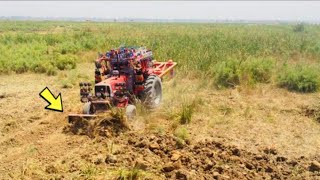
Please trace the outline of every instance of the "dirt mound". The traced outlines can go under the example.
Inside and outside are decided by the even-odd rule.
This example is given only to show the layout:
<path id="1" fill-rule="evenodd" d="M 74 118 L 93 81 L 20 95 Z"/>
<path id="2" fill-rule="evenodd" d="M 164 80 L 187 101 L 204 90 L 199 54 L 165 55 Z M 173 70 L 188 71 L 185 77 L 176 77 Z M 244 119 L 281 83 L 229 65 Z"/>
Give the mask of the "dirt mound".
<path id="1" fill-rule="evenodd" d="M 133 133 L 127 134 L 130 138 L 126 141 L 120 142 L 124 145 L 120 150 L 113 154 L 108 154 L 105 160 L 107 165 L 116 167 L 123 166 L 128 168 L 146 170 L 166 179 L 244 179 L 255 179 L 258 177 L 265 179 L 293 179 L 291 178 L 302 179 L 308 178 L 315 179 L 320 177 L 320 171 L 319 158 L 312 161 L 304 158 L 294 159 L 289 159 L 283 156 L 277 154 L 276 150 L 272 148 L 263 148 L 259 154 L 252 153 L 234 146 L 227 145 L 223 142 L 208 140 L 192 144 L 187 144 L 181 145 L 178 139 L 171 135 L 167 135 L 155 136 L 157 135 L 140 136 Z"/>
<path id="2" fill-rule="evenodd" d="M 129 127 L 126 119 L 110 118 L 98 118 L 90 120 L 82 118 L 76 118 L 78 119 L 73 119 L 73 121 L 68 124 L 63 130 L 66 133 L 70 133 L 80 135 L 86 135 L 90 137 L 91 138 L 93 138 L 97 136 L 107 137 L 111 137 L 118 136 L 120 133 L 125 131 L 129 129 Z"/>

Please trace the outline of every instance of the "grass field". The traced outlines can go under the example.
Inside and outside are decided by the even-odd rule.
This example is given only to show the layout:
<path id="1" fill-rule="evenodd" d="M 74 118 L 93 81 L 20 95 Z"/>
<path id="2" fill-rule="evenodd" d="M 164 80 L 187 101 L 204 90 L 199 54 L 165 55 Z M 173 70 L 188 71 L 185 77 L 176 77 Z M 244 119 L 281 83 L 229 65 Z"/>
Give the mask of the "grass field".
<path id="1" fill-rule="evenodd" d="M 48 179 L 52 178 L 81 179 L 130 179 L 141 178 L 162 179 L 169 178 L 160 169 L 167 164 L 167 159 L 152 156 L 150 168 L 139 170 L 133 168 L 135 161 L 130 159 L 127 163 L 104 164 L 106 154 L 122 158 L 145 158 L 141 155 L 148 152 L 136 152 L 136 148 L 128 148 L 132 139 L 162 138 L 171 135 L 176 138 L 179 146 L 188 148 L 205 139 L 218 140 L 226 144 L 234 146 L 254 154 L 259 153 L 266 147 L 277 149 L 279 155 L 291 159 L 306 157 L 302 161 L 306 163 L 306 171 L 311 160 L 319 160 L 320 134 L 320 101 L 319 97 L 320 83 L 320 26 L 306 25 L 286 25 L 224 24 L 118 23 L 68 22 L 0 21 L 0 153 L 0 179 Z M 94 60 L 97 56 L 97 52 L 103 52 L 121 45 L 143 45 L 153 50 L 156 59 L 160 61 L 170 59 L 178 62 L 175 79 L 170 80 L 166 79 L 163 83 L 163 102 L 160 108 L 152 112 L 138 106 L 139 114 L 137 120 L 131 123 L 133 129 L 116 137 L 91 137 L 70 134 L 63 131 L 67 125 L 66 117 L 70 112 L 80 112 L 82 104 L 79 102 L 78 83 L 82 81 L 94 81 Z M 61 92 L 65 111 L 61 114 L 44 110 L 46 103 L 39 97 L 39 93 L 46 85 L 56 94 Z M 235 178 L 225 165 L 236 168 L 241 165 L 229 159 L 217 162 L 213 169 L 223 168 L 225 173 Z M 296 169 L 291 171 L 291 179 L 315 179 L 319 177 Z M 267 173 L 249 170 L 246 175 L 258 178 L 273 178 Z M 191 170 L 190 178 L 202 177 L 206 173 Z M 275 166 L 274 172 L 284 170 Z M 122 149 L 130 151 L 127 155 Z M 186 153 L 187 148 L 179 153 Z"/>
<path id="2" fill-rule="evenodd" d="M 102 23 L 34 22 L 13 22 L 1 21 L 0 28 L 1 35 L 0 40 L 0 74 L 13 72 L 20 73 L 28 72 L 45 73 L 49 75 L 56 75 L 58 70 L 71 69 L 75 68 L 76 64 L 82 62 L 92 62 L 97 52 L 104 52 L 113 47 L 117 47 L 121 45 L 144 45 L 152 49 L 155 53 L 155 58 L 161 60 L 172 58 L 179 63 L 179 69 L 180 73 L 190 74 L 200 79 L 208 76 L 217 87 L 233 87 L 241 84 L 251 86 L 261 82 L 266 83 L 272 81 L 291 90 L 306 92 L 319 90 L 319 74 L 320 41 L 319 37 L 320 31 L 319 26 L 303 25 L 301 29 L 294 25 L 262 25 L 208 24 L 166 24 Z"/>

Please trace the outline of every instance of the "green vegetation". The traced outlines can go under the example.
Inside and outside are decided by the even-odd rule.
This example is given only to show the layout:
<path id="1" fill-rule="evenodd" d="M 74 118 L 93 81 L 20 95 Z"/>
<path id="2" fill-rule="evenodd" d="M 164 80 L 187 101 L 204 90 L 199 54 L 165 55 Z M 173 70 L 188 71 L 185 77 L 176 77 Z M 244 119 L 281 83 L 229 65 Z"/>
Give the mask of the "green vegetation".
<path id="1" fill-rule="evenodd" d="M 85 177 L 85 179 L 93 179 L 91 178 L 98 174 L 98 169 L 92 164 L 87 164 L 86 166 L 81 169 L 81 175 Z"/>
<path id="2" fill-rule="evenodd" d="M 189 135 L 188 130 L 184 127 L 181 127 L 177 128 L 174 132 L 174 134 L 176 138 L 175 141 L 176 139 L 176 143 L 177 147 L 181 148 L 185 145 L 187 140 L 188 140 Z"/>
<path id="3" fill-rule="evenodd" d="M 303 23 L 299 23 L 293 27 L 294 32 L 303 32 L 304 30 L 304 24 Z"/>
<path id="4" fill-rule="evenodd" d="M 176 129 L 174 133 L 174 135 L 178 138 L 182 140 L 187 140 L 188 138 L 188 133 L 187 129 L 183 127 L 180 127 Z"/>
<path id="5" fill-rule="evenodd" d="M 61 70 L 67 70 L 74 69 L 79 62 L 91 62 L 96 58 L 92 56 L 95 52 L 105 52 L 111 48 L 123 45 L 143 45 L 153 50 L 156 60 L 163 60 L 172 59 L 178 63 L 179 74 L 185 74 L 199 79 L 203 77 L 212 82 L 219 88 L 228 87 L 234 87 L 239 85 L 254 86 L 258 83 L 267 83 L 275 81 L 283 87 L 302 92 L 312 92 L 318 89 L 317 79 L 319 79 L 319 73 L 296 70 L 288 70 L 282 65 L 284 61 L 290 65 L 299 62 L 310 62 L 312 67 L 319 68 L 320 54 L 320 26 L 303 24 L 291 25 L 264 25 L 242 24 L 187 24 L 181 23 L 177 24 L 171 23 L 118 23 L 78 22 L 44 22 L 22 21 L 0 21 L 0 74 L 33 72 L 38 73 L 44 73 L 48 75 L 56 75 Z M 292 81 L 302 81 L 302 84 L 292 85 Z M 293 78 L 286 78 L 284 72 L 289 74 Z"/>
<path id="6" fill-rule="evenodd" d="M 218 87 L 234 87 L 238 85 L 253 85 L 257 83 L 268 83 L 271 79 L 272 75 L 272 71 L 274 67 L 274 60 L 269 58 L 248 58 L 247 60 L 241 61 L 234 59 L 230 59 L 223 61 L 218 62 L 213 68 L 213 72 L 215 81 Z"/>
<path id="7" fill-rule="evenodd" d="M 143 178 L 147 175 L 146 174 L 143 170 L 135 168 L 131 168 L 133 169 L 121 169 L 119 170 L 117 179 L 120 180 L 134 180 L 145 179 Z"/>
<path id="8" fill-rule="evenodd" d="M 187 124 L 191 122 L 193 113 L 194 113 L 195 105 L 194 103 L 190 104 L 184 104 L 182 105 L 182 109 L 179 115 L 179 120 L 181 124 Z"/>
<path id="9" fill-rule="evenodd" d="M 292 66 L 285 66 L 285 67 L 278 77 L 279 85 L 293 91 L 304 92 L 314 92 L 318 90 L 320 86 L 319 72 L 320 68 L 315 68 L 310 66 L 304 65 L 298 64 L 300 65 Z"/>

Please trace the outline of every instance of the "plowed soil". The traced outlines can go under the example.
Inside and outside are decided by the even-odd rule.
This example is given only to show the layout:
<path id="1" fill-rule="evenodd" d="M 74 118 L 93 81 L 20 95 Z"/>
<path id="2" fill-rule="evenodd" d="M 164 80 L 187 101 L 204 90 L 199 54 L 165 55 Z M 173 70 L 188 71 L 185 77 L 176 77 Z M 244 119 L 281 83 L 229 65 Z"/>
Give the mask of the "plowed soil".
<path id="1" fill-rule="evenodd" d="M 152 172 L 156 178 L 171 179 L 266 179 L 320 179 L 320 156 L 316 156 L 312 158 L 301 157 L 292 159 L 278 154 L 277 149 L 265 147 L 260 149 L 256 154 L 229 144 L 223 138 L 211 138 L 198 142 L 193 142 L 187 141 L 183 145 L 176 137 L 171 134 L 166 134 L 162 135 L 156 134 L 140 134 L 137 132 L 129 131 L 124 127 L 124 133 L 118 134 L 111 138 L 119 145 L 118 149 L 111 153 L 102 154 L 103 159 L 89 159 L 88 161 L 98 164 L 102 163 L 111 168 L 120 167 L 124 167 L 130 170 L 140 170 Z M 110 139 L 109 129 L 107 134 L 99 134 L 100 138 L 100 143 L 108 147 L 108 140 L 102 136 L 108 135 Z M 106 127 L 103 123 L 96 127 L 99 132 Z M 67 127 L 79 127 L 78 122 L 73 125 Z M 115 123 L 108 126 L 120 128 Z M 83 132 L 88 132 L 91 137 L 92 133 L 82 128 Z"/>
<path id="2" fill-rule="evenodd" d="M 30 74 L 0 76 L 0 179 L 197 179 L 320 179 L 320 124 L 318 120 L 319 109 L 313 105 L 319 102 L 319 93 L 305 94 L 295 93 L 269 85 L 261 85 L 254 89 L 235 89 L 217 90 L 204 86 L 201 81 L 178 78 L 172 80 L 164 81 L 163 86 L 164 91 L 162 104 L 159 109 L 152 111 L 147 111 L 138 108 L 139 116 L 133 121 L 118 121 L 109 116 L 93 121 L 81 121 L 76 124 L 69 124 L 67 120 L 67 114 L 81 112 L 82 105 L 79 101 L 77 82 L 70 88 L 63 88 L 61 81 L 73 75 L 67 71 L 62 71 L 58 76 L 49 77 L 44 75 Z M 47 86 L 56 95 L 61 92 L 64 108 L 64 113 L 49 111 L 43 108 L 48 104 L 38 95 Z M 181 104 L 190 101 L 197 102 L 191 122 L 187 124 L 181 124 L 177 119 L 181 110 Z M 92 77 L 92 67 L 88 64 L 80 64 L 76 70 L 81 76 L 71 79 L 80 79 L 84 76 Z"/>

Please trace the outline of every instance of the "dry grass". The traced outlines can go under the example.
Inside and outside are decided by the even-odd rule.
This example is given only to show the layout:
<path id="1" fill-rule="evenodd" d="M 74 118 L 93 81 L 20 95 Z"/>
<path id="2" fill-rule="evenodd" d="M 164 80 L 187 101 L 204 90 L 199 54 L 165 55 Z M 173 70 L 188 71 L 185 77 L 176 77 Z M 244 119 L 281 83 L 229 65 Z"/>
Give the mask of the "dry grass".
<path id="1" fill-rule="evenodd" d="M 211 85 L 199 80 L 190 78 L 182 78 L 178 75 L 175 79 L 164 81 L 163 105 L 153 112 L 146 112 L 141 108 L 141 114 L 134 123 L 135 127 L 131 130 L 142 133 L 151 131 L 163 134 L 167 132 L 172 133 L 184 129 L 181 136 L 187 134 L 187 138 L 194 142 L 207 138 L 223 138 L 229 143 L 254 152 L 261 147 L 275 147 L 282 154 L 288 156 L 313 156 L 319 154 L 320 139 L 319 141 L 320 124 L 311 117 L 307 117 L 301 111 L 301 107 L 316 103 L 319 93 L 305 94 L 290 92 L 272 85 L 260 85 L 254 89 L 239 87 L 234 89 L 216 90 Z M 0 179 L 12 178 L 16 179 L 58 178 L 62 176 L 69 179 L 74 178 L 86 177 L 90 179 L 118 177 L 119 168 L 105 170 L 105 166 L 95 163 L 99 159 L 104 161 L 104 155 L 110 153 L 111 144 L 119 149 L 121 145 L 110 141 L 99 141 L 99 137 L 92 139 L 86 136 L 71 135 L 63 133 L 63 129 L 67 124 L 66 115 L 71 112 L 79 112 L 82 105 L 79 101 L 78 90 L 77 86 L 66 89 L 61 88 L 61 80 L 65 77 L 69 78 L 71 72 L 61 71 L 63 75 L 53 76 L 30 74 L 0 76 L 0 94 L 7 94 L 0 101 L 1 110 L 0 133 L 0 162 Z M 38 96 L 39 92 L 47 85 L 54 94 L 62 93 L 65 113 L 60 113 L 43 110 L 47 103 Z M 194 111 L 190 123 L 183 125 L 177 122 L 177 116 L 181 111 L 183 103 L 187 104 L 194 103 Z M 92 78 L 92 67 L 88 64 L 80 64 L 75 71 Z"/>
<path id="2" fill-rule="evenodd" d="M 190 139 L 197 141 L 206 138 L 216 138 L 218 137 L 227 139 L 229 143 L 233 144 L 251 151 L 258 151 L 257 147 L 274 147 L 278 149 L 280 153 L 290 157 L 309 156 L 314 156 L 319 153 L 317 148 L 320 144 L 319 136 L 320 124 L 307 116 L 303 113 L 301 108 L 307 105 L 316 103 L 319 93 L 305 94 L 290 92 L 280 89 L 273 85 L 260 85 L 254 89 L 241 87 L 233 89 L 221 90 L 214 90 L 212 87 L 204 85 L 201 81 L 182 79 L 178 77 L 174 80 L 165 83 L 165 87 L 170 87 L 164 89 L 164 101 L 157 115 L 154 119 L 160 124 L 167 124 L 165 131 L 174 131 L 178 126 L 175 120 L 176 114 L 179 114 L 180 108 L 183 103 L 182 99 L 189 99 L 190 102 L 194 101 L 197 107 L 192 116 L 192 120 L 187 126 L 190 133 Z M 178 84 L 176 79 L 180 79 Z"/>

